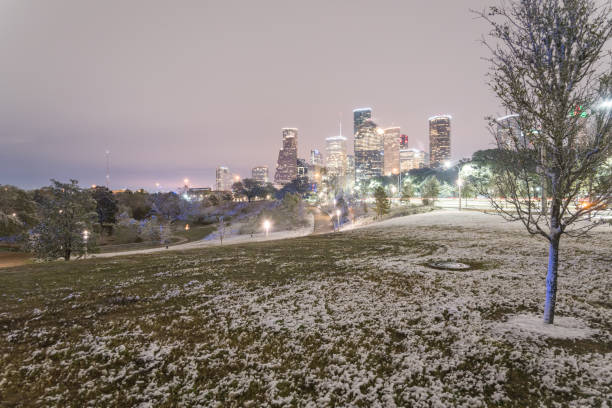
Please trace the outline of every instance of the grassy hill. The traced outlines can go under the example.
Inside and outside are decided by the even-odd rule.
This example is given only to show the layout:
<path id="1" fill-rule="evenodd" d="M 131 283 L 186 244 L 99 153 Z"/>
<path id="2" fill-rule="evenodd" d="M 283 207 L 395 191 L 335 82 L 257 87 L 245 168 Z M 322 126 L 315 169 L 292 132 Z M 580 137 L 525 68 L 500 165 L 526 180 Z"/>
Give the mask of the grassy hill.
<path id="1" fill-rule="evenodd" d="M 411 217 L 428 217 L 428 223 L 411 225 L 399 218 L 369 229 L 295 239 L 138 256 L 25 266 L 0 272 L 0 406 L 216 406 L 374 406 L 492 406 L 534 406 L 556 402 L 600 406 L 610 391 L 609 361 L 612 352 L 609 292 L 609 232 L 588 243 L 568 240 L 560 286 L 559 315 L 576 317 L 597 331 L 592 337 L 574 340 L 526 336 L 503 328 L 509 315 L 529 313 L 539 315 L 544 288 L 545 245 L 536 239 L 526 246 L 524 233 L 475 222 L 460 226 L 452 225 L 450 220 L 435 213 Z M 430 261 L 455 260 L 470 265 L 467 271 L 448 271 L 428 267 Z"/>

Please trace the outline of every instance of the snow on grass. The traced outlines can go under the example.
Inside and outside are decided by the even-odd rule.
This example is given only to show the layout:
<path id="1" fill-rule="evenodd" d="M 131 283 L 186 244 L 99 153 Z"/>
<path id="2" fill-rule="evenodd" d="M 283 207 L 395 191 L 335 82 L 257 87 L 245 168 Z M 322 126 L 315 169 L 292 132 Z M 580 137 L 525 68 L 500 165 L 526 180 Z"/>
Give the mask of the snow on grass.
<path id="1" fill-rule="evenodd" d="M 508 321 L 503 323 L 498 326 L 501 330 L 517 333 L 517 331 L 522 335 L 531 335 L 564 339 L 582 339 L 589 338 L 598 332 L 587 327 L 584 321 L 570 317 L 557 317 L 554 324 L 544 324 L 542 317 L 533 315 L 523 315 L 512 316 Z"/>
<path id="2" fill-rule="evenodd" d="M 89 406 L 410 406 L 414 407 L 447 406 L 605 406 L 610 389 L 612 345 L 609 262 L 610 234 L 606 229 L 590 241 L 566 240 L 562 245 L 557 316 L 558 331 L 580 330 L 589 335 L 569 338 L 522 331 L 540 325 L 523 316 L 540 316 L 543 302 L 546 255 L 546 244 L 493 217 L 471 213 L 464 219 L 456 212 L 439 212 L 385 221 L 345 233 L 247 245 L 48 266 L 33 266 L 3 277 L 3 290 L 8 296 L 0 300 L 0 400 L 8 405 Z M 460 262 L 471 266 L 469 270 L 447 271 L 427 267 L 430 262 Z"/>

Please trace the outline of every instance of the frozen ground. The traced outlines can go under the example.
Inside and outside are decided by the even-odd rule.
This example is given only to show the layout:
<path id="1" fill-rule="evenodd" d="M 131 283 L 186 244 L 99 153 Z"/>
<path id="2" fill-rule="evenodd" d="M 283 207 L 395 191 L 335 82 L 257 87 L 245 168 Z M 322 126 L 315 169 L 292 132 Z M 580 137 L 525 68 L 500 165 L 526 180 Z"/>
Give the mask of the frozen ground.
<path id="1" fill-rule="evenodd" d="M 294 230 L 276 231 L 271 231 L 268 235 L 263 232 L 258 232 L 254 234 L 244 234 L 240 235 L 236 233 L 231 233 L 228 229 L 226 238 L 225 236 L 222 243 L 219 238 L 211 239 L 206 239 L 170 246 L 166 249 L 165 247 L 160 247 L 137 250 L 106 253 L 92 255 L 92 258 L 107 258 L 121 256 L 156 253 L 171 250 L 185 250 L 225 245 L 231 245 L 255 242 L 271 241 L 306 236 L 313 232 L 313 221 L 311 217 L 310 224 L 306 227 Z"/>
<path id="2" fill-rule="evenodd" d="M 591 239 L 563 239 L 562 246 L 556 330 L 537 325 L 542 311 L 547 246 L 541 238 L 527 236 L 521 228 L 490 215 L 441 211 L 391 220 L 340 233 L 258 243 L 86 261 L 66 264 L 37 265 L 6 270 L 0 285 L 0 405 L 15 406 L 325 406 L 498 407 L 578 406 L 609 407 L 612 372 L 612 253 L 612 231 L 609 226 L 594 230 Z M 428 264 L 446 261 L 468 263 L 470 270 L 451 271 L 429 268 Z"/>

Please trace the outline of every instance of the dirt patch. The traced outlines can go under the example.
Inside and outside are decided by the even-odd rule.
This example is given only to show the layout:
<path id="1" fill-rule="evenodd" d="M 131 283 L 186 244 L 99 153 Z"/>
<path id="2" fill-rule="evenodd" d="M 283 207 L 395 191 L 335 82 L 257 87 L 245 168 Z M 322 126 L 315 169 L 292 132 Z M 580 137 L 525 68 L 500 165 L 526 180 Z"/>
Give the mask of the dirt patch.
<path id="1" fill-rule="evenodd" d="M 19 266 L 27 264 L 30 261 L 31 257 L 28 253 L 12 252 L 0 252 L 0 268 L 5 268 Z"/>

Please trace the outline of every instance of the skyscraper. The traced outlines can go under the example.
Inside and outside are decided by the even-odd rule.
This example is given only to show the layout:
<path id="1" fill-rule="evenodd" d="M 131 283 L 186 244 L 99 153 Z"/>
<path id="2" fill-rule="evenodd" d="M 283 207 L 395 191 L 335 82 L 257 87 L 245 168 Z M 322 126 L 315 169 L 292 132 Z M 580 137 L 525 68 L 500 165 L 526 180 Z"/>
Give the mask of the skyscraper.
<path id="1" fill-rule="evenodd" d="M 219 166 L 216 170 L 216 191 L 230 191 L 231 189 L 232 181 L 229 168 L 225 166 Z"/>
<path id="2" fill-rule="evenodd" d="M 310 164 L 312 166 L 322 166 L 323 164 L 323 159 L 321 153 L 316 149 L 312 150 L 311 149 Z"/>
<path id="3" fill-rule="evenodd" d="M 269 176 L 268 178 L 269 173 L 268 168 L 267 166 L 257 166 L 252 169 L 252 178 L 256 181 L 263 184 L 267 183 L 269 180 Z"/>
<path id="4" fill-rule="evenodd" d="M 326 138 L 326 162 L 327 174 L 330 176 L 343 177 L 346 175 L 347 165 L 347 138 L 343 136 L 334 136 Z"/>
<path id="5" fill-rule="evenodd" d="M 400 140 L 400 149 L 407 149 L 409 148 L 408 141 L 408 135 L 402 134 L 401 133 Z"/>
<path id="6" fill-rule="evenodd" d="M 279 152 L 274 182 L 277 184 L 282 185 L 288 184 L 297 177 L 297 144 L 298 128 L 282 128 L 283 145 Z"/>
<path id="7" fill-rule="evenodd" d="M 430 157 L 431 167 L 438 167 L 451 158 L 451 115 L 440 115 L 429 118 Z"/>
<path id="8" fill-rule="evenodd" d="M 413 169 L 423 168 L 427 166 L 426 152 L 416 149 L 400 149 L 400 168 L 402 173 L 406 172 Z"/>
<path id="9" fill-rule="evenodd" d="M 384 167 L 383 171 L 385 175 L 396 174 L 400 168 L 400 127 L 391 127 L 384 129 Z"/>
<path id="10" fill-rule="evenodd" d="M 383 164 L 384 146 L 383 139 L 384 131 L 378 127 L 372 120 L 367 120 L 361 124 L 355 135 L 354 142 L 355 164 L 355 177 L 357 183 L 383 174 Z"/>
<path id="11" fill-rule="evenodd" d="M 370 120 L 371 120 L 372 116 L 372 109 L 370 108 L 359 108 L 354 110 L 353 109 L 354 123 L 354 130 L 353 134 L 356 134 L 359 128 L 365 121 Z"/>
<path id="12" fill-rule="evenodd" d="M 502 146 L 508 149 L 516 150 L 517 147 L 521 148 L 525 148 L 526 140 L 522 131 L 518 120 L 520 116 L 517 114 L 513 114 L 495 119 L 496 127 L 496 133 L 495 135 L 498 146 Z"/>
<path id="13" fill-rule="evenodd" d="M 298 158 L 297 161 L 297 175 L 300 177 L 308 177 L 308 162 L 304 159 Z"/>

